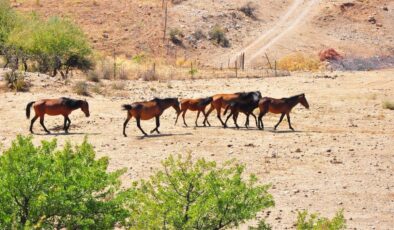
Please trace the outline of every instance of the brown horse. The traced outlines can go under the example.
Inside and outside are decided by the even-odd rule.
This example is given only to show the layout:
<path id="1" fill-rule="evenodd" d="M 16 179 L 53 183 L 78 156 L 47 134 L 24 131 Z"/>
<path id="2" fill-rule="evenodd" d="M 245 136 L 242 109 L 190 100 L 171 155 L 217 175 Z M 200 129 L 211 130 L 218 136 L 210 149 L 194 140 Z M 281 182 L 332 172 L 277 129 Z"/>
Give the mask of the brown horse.
<path id="1" fill-rule="evenodd" d="M 287 98 L 277 99 L 266 97 L 262 98 L 259 102 L 259 106 L 260 112 L 258 119 L 259 123 L 258 124 L 259 129 L 264 129 L 262 118 L 267 112 L 275 113 L 276 114 L 280 114 L 281 112 L 281 116 L 279 122 L 274 126 L 274 130 L 276 130 L 277 126 L 280 124 L 284 117 L 284 115 L 286 115 L 289 126 L 290 129 L 294 131 L 293 127 L 291 126 L 290 115 L 289 115 L 292 109 L 299 103 L 301 103 L 305 108 L 309 109 L 309 105 L 305 96 L 305 94 L 300 94 Z"/>
<path id="2" fill-rule="evenodd" d="M 81 109 L 88 118 L 90 115 L 88 102 L 85 100 L 78 100 L 62 97 L 58 99 L 45 99 L 33 102 L 28 103 L 26 109 L 26 114 L 27 118 L 30 118 L 30 111 L 32 106 L 35 112 L 35 116 L 31 119 L 30 132 L 33 133 L 33 130 L 32 130 L 34 122 L 40 117 L 40 124 L 49 135 L 50 131 L 44 126 L 44 115 L 47 114 L 51 116 L 60 115 L 64 115 L 64 127 L 63 129 L 67 134 L 71 123 L 69 116 L 71 112 L 77 109 L 81 108 Z"/>
<path id="3" fill-rule="evenodd" d="M 187 110 L 194 111 L 198 111 L 197 116 L 195 121 L 195 125 L 196 127 L 198 126 L 197 121 L 201 112 L 203 113 L 203 114 L 205 118 L 206 112 L 205 114 L 205 109 L 208 104 L 212 102 L 213 98 L 211 97 L 206 97 L 208 98 L 190 99 L 182 99 L 180 100 L 181 108 L 181 113 L 178 113 L 175 123 L 176 125 L 179 115 L 182 113 L 183 120 L 184 124 L 187 128 L 188 124 L 187 126 L 185 119 L 185 115 Z M 206 126 L 205 119 L 203 125 Z M 207 120 L 208 125 L 211 126 L 209 122 Z"/>
<path id="4" fill-rule="evenodd" d="M 167 108 L 172 107 L 176 110 L 177 114 L 181 113 L 180 112 L 179 103 L 177 98 L 168 98 L 162 99 L 156 98 L 150 101 L 137 102 L 130 104 L 126 104 L 122 106 L 124 110 L 127 110 L 127 117 L 124 123 L 123 130 L 123 135 L 127 138 L 126 131 L 126 127 L 129 121 L 133 117 L 135 117 L 137 122 L 137 126 L 146 137 L 147 135 L 140 125 L 140 120 L 147 120 L 151 119 L 155 117 L 156 119 L 156 128 L 149 133 L 153 133 L 155 130 L 158 134 L 160 133 L 158 129 L 160 125 L 160 117 Z"/>
<path id="5" fill-rule="evenodd" d="M 225 123 L 226 124 L 230 117 L 233 116 L 234 123 L 237 129 L 239 129 L 239 127 L 237 123 L 237 119 L 240 112 L 245 114 L 246 116 L 245 128 L 249 128 L 249 116 L 251 115 L 255 118 L 256 125 L 258 128 L 258 124 L 257 119 L 253 112 L 258 106 L 259 102 L 259 100 L 255 100 L 253 101 L 244 102 L 242 101 L 233 101 L 229 103 L 224 112 L 224 116 L 227 112 L 229 108 L 231 111 L 226 120 Z"/>
<path id="6" fill-rule="evenodd" d="M 232 94 L 217 94 L 212 97 L 213 98 L 210 109 L 206 112 L 204 123 L 207 121 L 209 115 L 212 111 L 216 109 L 217 113 L 217 116 L 224 128 L 226 125 L 221 118 L 221 111 L 222 107 L 224 109 L 228 106 L 229 102 L 236 101 L 234 100 L 239 100 L 245 102 L 245 103 L 249 101 L 261 99 L 261 93 L 258 91 L 253 91 L 251 92 L 240 92 Z"/>

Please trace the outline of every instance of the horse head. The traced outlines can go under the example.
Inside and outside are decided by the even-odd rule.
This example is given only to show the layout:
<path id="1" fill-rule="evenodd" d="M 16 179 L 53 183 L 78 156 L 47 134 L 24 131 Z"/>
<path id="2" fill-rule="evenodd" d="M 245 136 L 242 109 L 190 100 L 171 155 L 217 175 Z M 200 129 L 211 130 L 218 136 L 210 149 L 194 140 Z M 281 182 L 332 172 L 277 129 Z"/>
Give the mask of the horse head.
<path id="1" fill-rule="evenodd" d="M 299 96 L 299 102 L 307 109 L 309 109 L 309 104 L 306 98 L 304 93 L 300 95 Z"/>
<path id="2" fill-rule="evenodd" d="M 90 115 L 89 109 L 89 105 L 87 101 L 86 100 L 82 100 L 84 101 L 81 101 L 81 109 L 84 113 L 86 117 L 89 117 Z"/>

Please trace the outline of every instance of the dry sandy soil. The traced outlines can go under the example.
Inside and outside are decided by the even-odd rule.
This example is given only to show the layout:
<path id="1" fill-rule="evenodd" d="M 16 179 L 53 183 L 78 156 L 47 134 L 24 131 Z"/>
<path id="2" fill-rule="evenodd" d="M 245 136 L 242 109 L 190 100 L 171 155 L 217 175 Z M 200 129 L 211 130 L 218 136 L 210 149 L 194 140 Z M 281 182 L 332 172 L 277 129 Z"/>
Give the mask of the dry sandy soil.
<path id="1" fill-rule="evenodd" d="M 273 183 L 270 191 L 275 197 L 276 207 L 270 209 L 271 214 L 261 213 L 262 217 L 268 216 L 268 221 L 277 229 L 292 229 L 296 215 L 296 210 L 307 209 L 314 212 L 319 212 L 326 216 L 333 216 L 335 211 L 343 208 L 349 229 L 391 229 L 394 225 L 394 111 L 382 108 L 382 101 L 389 99 L 394 100 L 394 70 L 377 72 L 337 73 L 328 73 L 329 78 L 323 78 L 324 74 L 294 74 L 290 77 L 255 79 L 222 79 L 155 82 L 127 81 L 126 89 L 114 96 L 95 95 L 85 98 L 90 102 L 91 118 L 85 118 L 81 111 L 75 111 L 71 116 L 72 123 L 70 135 L 63 135 L 62 131 L 53 129 L 62 125 L 62 117 L 47 117 L 45 121 L 48 128 L 53 130 L 52 135 L 45 135 L 38 123 L 35 124 L 35 142 L 50 138 L 57 138 L 61 145 L 68 140 L 77 143 L 81 142 L 86 134 L 95 147 L 98 156 L 110 156 L 110 170 L 127 167 L 128 171 L 122 178 L 126 186 L 132 180 L 147 177 L 160 167 L 160 161 L 172 154 L 185 154 L 190 151 L 194 158 L 204 157 L 210 160 L 221 162 L 234 158 L 247 165 L 247 173 L 255 173 L 262 183 Z M 122 126 L 126 113 L 120 109 L 121 104 L 156 97 L 199 97 L 221 92 L 245 91 L 247 90 L 260 90 L 262 94 L 277 97 L 288 96 L 304 92 L 311 106 L 310 111 L 298 105 L 292 113 L 292 121 L 295 132 L 289 131 L 286 120 L 279 127 L 277 132 L 272 129 L 279 116 L 270 115 L 264 119 L 266 130 L 246 129 L 221 128 L 215 116 L 209 117 L 213 128 L 193 127 L 195 115 L 191 112 L 186 114 L 190 127 L 174 126 L 175 114 L 171 108 L 162 115 L 160 130 L 163 134 L 142 138 L 134 122 L 130 122 L 127 131 L 129 138 L 122 137 Z M 76 97 L 66 85 L 59 81 L 42 77 L 30 77 L 34 85 L 29 93 L 2 92 L 0 104 L 0 142 L 5 149 L 18 134 L 28 135 L 29 122 L 25 116 L 25 106 L 29 101 L 64 96 Z M 154 121 L 142 121 L 142 126 L 147 132 L 153 127 Z M 243 116 L 240 116 L 239 124 L 243 124 Z"/>

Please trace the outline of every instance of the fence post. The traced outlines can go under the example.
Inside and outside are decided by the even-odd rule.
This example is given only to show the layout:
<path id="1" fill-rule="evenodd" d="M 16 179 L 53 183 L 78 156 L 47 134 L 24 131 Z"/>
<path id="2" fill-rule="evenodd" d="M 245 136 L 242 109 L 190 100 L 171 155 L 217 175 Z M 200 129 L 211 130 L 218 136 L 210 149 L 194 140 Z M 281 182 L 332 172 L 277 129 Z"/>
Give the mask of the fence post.
<path id="1" fill-rule="evenodd" d="M 265 55 L 265 56 L 268 62 L 270 68 L 272 71 L 272 66 L 268 56 L 266 52 Z"/>
<path id="2" fill-rule="evenodd" d="M 275 68 L 275 77 L 277 77 L 277 61 L 275 59 L 275 64 L 274 62 Z"/>
<path id="3" fill-rule="evenodd" d="M 238 76 L 238 69 L 237 58 L 235 61 L 235 69 L 236 79 Z"/>
<path id="4" fill-rule="evenodd" d="M 164 43 L 166 35 L 167 21 L 167 16 L 168 12 L 167 5 L 168 2 L 166 0 L 165 5 L 165 12 L 164 27 L 163 41 Z"/>
<path id="5" fill-rule="evenodd" d="M 116 80 L 116 70 L 117 66 L 116 61 L 116 52 L 114 51 L 116 51 L 114 47 L 113 52 L 113 70 L 114 80 Z"/>

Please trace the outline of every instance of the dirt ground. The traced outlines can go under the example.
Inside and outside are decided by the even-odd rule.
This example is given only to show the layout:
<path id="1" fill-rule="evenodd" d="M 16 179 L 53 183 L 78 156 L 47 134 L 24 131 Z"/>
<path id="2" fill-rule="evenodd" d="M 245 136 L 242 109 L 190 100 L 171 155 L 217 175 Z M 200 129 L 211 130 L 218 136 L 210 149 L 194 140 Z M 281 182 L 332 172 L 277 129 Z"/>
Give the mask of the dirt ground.
<path id="1" fill-rule="evenodd" d="M 159 82 L 127 81 L 126 89 L 113 96 L 94 95 L 86 98 L 90 104 L 91 117 L 86 119 L 81 111 L 75 111 L 71 116 L 72 123 L 69 136 L 54 128 L 62 126 L 62 117 L 46 117 L 45 123 L 52 131 L 53 135 L 45 135 L 38 122 L 35 125 L 35 142 L 50 138 L 58 138 L 60 146 L 67 140 L 77 143 L 81 142 L 86 134 L 97 151 L 97 156 L 110 156 L 110 170 L 127 167 L 128 171 L 122 178 L 126 186 L 133 180 L 145 178 L 161 166 L 159 162 L 171 154 L 185 154 L 190 152 L 194 158 L 204 157 L 209 160 L 221 162 L 234 158 L 247 165 L 247 173 L 255 173 L 263 183 L 272 183 L 270 191 L 274 196 L 276 203 L 275 207 L 260 214 L 261 218 L 268 216 L 268 221 L 277 229 L 292 229 L 298 210 L 306 209 L 332 217 L 336 211 L 343 208 L 349 229 L 392 229 L 394 225 L 394 111 L 382 108 L 383 100 L 394 100 L 394 70 L 376 72 L 334 73 L 321 74 L 294 74 L 290 77 L 273 78 L 192 80 Z M 122 125 L 126 115 L 121 109 L 122 104 L 154 97 L 200 97 L 219 93 L 260 90 L 264 96 L 283 97 L 301 93 L 305 93 L 311 107 L 309 111 L 299 105 L 293 111 L 291 115 L 294 132 L 289 131 L 286 120 L 279 126 L 278 131 L 273 131 L 273 126 L 280 117 L 276 115 L 269 115 L 263 120 L 267 130 L 222 128 L 213 113 L 210 117 L 212 127 L 206 128 L 202 127 L 194 128 L 195 114 L 189 111 L 186 115 L 189 128 L 183 127 L 180 122 L 174 127 L 175 111 L 171 108 L 162 115 L 160 130 L 163 134 L 142 138 L 134 120 L 130 122 L 127 131 L 129 138 L 122 137 Z M 25 107 L 28 102 L 44 98 L 52 98 L 63 96 L 82 98 L 73 94 L 69 86 L 64 86 L 61 82 L 43 77 L 32 77 L 34 86 L 29 93 L 0 92 L 0 142 L 4 148 L 8 147 L 17 134 L 28 134 L 29 121 L 25 116 Z M 154 120 L 142 122 L 142 126 L 147 132 L 153 128 Z M 243 124 L 244 116 L 240 115 L 239 124 Z M 231 120 L 230 127 L 234 127 Z"/>

